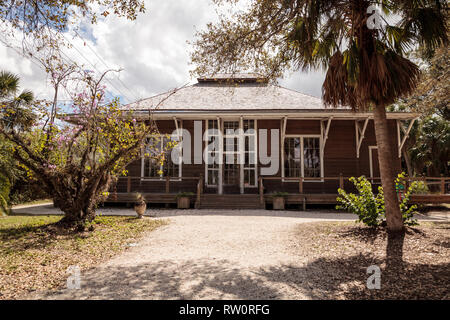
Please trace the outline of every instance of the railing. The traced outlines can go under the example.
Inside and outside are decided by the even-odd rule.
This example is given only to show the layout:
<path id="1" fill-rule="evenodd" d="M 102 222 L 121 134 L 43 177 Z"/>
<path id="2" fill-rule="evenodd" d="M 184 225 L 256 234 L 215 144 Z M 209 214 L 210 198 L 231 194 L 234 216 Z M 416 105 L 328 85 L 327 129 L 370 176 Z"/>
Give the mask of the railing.
<path id="1" fill-rule="evenodd" d="M 151 193 L 165 193 L 167 194 L 175 192 L 175 193 L 180 192 L 190 191 L 200 184 L 203 184 L 203 176 L 201 175 L 198 177 L 169 177 L 157 178 L 135 177 L 131 176 L 123 177 L 119 177 L 117 182 L 112 188 L 111 192 L 128 193 L 138 192 Z M 183 187 L 179 182 L 190 181 L 194 183 L 192 188 L 187 187 Z"/>
<path id="2" fill-rule="evenodd" d="M 200 206 L 201 197 L 204 192 L 204 177 L 201 175 L 197 177 L 167 177 L 154 179 L 130 176 L 126 177 L 119 177 L 117 184 L 110 189 L 113 197 L 119 193 L 129 193 L 137 192 L 151 194 L 164 194 L 168 195 L 180 192 L 195 191 L 196 206 Z M 271 192 L 280 191 L 279 187 L 288 186 L 289 194 L 297 194 L 301 195 L 306 194 L 336 194 L 338 187 L 352 193 L 355 191 L 354 185 L 347 180 L 350 178 L 340 174 L 340 176 L 311 178 L 298 177 L 294 178 L 280 177 L 259 177 L 258 184 L 258 192 L 261 205 L 265 202 L 264 194 L 270 194 Z M 441 198 L 450 196 L 450 177 L 431 177 L 421 176 L 403 178 L 406 189 L 414 181 L 422 181 L 428 188 L 430 195 L 436 196 Z M 378 186 L 381 185 L 381 177 L 367 178 L 373 185 L 375 193 Z M 192 185 L 181 182 L 192 181 Z M 275 185 L 269 185 L 271 181 L 276 182 Z"/>
<path id="3" fill-rule="evenodd" d="M 329 177 L 306 178 L 302 177 L 289 178 L 285 177 L 259 177 L 258 186 L 261 204 L 264 200 L 264 194 L 266 190 L 264 183 L 264 181 L 275 181 L 280 182 L 280 185 L 291 184 L 297 181 L 298 185 L 298 194 L 305 194 L 305 184 L 310 182 L 315 183 L 320 182 L 324 183 L 334 181 L 339 188 L 345 190 L 345 185 L 349 183 L 348 181 L 350 177 L 344 177 L 342 173 L 339 176 Z M 403 179 L 406 189 L 414 181 L 422 181 L 428 188 L 431 193 L 443 195 L 449 193 L 450 189 L 450 177 L 431 177 L 421 176 L 419 177 L 407 177 Z M 367 179 L 375 186 L 381 185 L 381 177 L 372 177 Z M 337 187 L 334 192 L 337 193 Z M 275 192 L 280 190 L 271 190 Z"/>

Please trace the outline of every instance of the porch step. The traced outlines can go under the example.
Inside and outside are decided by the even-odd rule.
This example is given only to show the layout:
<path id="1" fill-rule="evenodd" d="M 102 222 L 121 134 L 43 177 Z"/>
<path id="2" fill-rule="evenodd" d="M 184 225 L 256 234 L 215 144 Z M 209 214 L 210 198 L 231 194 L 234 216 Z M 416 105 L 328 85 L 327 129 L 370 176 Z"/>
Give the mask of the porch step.
<path id="1" fill-rule="evenodd" d="M 263 207 L 260 203 L 260 199 L 258 195 L 250 194 L 228 194 L 224 195 L 210 194 L 203 194 L 200 199 L 200 209 L 259 209 Z"/>

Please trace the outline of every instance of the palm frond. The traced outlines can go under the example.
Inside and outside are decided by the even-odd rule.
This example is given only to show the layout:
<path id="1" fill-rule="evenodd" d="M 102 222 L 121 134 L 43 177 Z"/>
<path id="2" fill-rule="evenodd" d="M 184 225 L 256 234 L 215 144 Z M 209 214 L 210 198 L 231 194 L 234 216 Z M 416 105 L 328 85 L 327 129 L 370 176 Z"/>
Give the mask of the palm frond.
<path id="1" fill-rule="evenodd" d="M 17 92 L 19 85 L 19 77 L 16 75 L 10 72 L 6 71 L 1 71 L 0 74 L 0 98 L 4 98 L 13 95 Z"/>

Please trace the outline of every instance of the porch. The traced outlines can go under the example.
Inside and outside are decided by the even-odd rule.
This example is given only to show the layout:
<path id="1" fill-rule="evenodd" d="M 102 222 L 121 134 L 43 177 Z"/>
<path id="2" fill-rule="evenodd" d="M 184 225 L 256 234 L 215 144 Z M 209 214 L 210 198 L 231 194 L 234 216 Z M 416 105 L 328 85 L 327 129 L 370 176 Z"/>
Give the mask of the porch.
<path id="1" fill-rule="evenodd" d="M 191 201 L 191 206 L 200 209 L 214 208 L 237 209 L 261 209 L 272 203 L 274 192 L 287 192 L 285 200 L 287 205 L 295 205 L 304 210 L 310 205 L 325 204 L 333 205 L 337 204 L 338 188 L 344 189 L 348 192 L 357 192 L 349 178 L 342 175 L 335 177 L 308 178 L 258 177 L 258 188 L 245 188 L 243 193 L 218 194 L 217 190 L 206 188 L 203 176 L 195 177 L 181 177 L 173 178 L 167 177 L 156 180 L 150 180 L 139 177 L 120 177 L 116 185 L 111 188 L 109 197 L 106 202 L 111 203 L 133 203 L 135 199 L 135 193 L 141 193 L 149 204 L 176 204 L 178 193 L 192 192 Z M 423 181 L 427 186 L 430 192 L 426 194 L 411 195 L 411 203 L 422 204 L 435 204 L 450 203 L 450 177 L 415 177 L 406 179 L 406 186 L 415 181 Z M 381 183 L 379 178 L 370 178 L 375 191 Z"/>

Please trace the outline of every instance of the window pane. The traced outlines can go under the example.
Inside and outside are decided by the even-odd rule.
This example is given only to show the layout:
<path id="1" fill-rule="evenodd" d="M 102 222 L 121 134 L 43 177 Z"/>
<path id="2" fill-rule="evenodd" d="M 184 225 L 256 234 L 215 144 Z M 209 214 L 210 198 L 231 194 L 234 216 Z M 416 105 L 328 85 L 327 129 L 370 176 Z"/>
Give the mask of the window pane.
<path id="1" fill-rule="evenodd" d="M 180 168 L 179 169 L 179 164 L 173 163 L 171 155 L 172 149 L 169 145 L 170 139 L 166 137 L 157 136 L 159 137 L 152 137 L 148 139 L 145 147 L 144 164 L 144 177 L 162 177 L 166 176 L 173 177 L 178 177 Z"/>
<path id="2" fill-rule="evenodd" d="M 285 177 L 300 177 L 301 159 L 301 147 L 300 138 L 286 138 L 285 141 L 284 152 L 285 160 Z"/>
<path id="3" fill-rule="evenodd" d="M 239 128 L 239 121 L 224 121 L 224 132 L 228 134 L 227 130 L 233 130 L 233 131 Z"/>
<path id="4" fill-rule="evenodd" d="M 208 172 L 208 179 L 207 184 L 210 185 L 217 185 L 218 183 L 218 170 L 213 170 L 209 169 Z"/>
<path id="5" fill-rule="evenodd" d="M 231 185 L 240 183 L 239 182 L 239 166 L 236 164 L 224 164 L 223 168 L 224 170 L 224 179 L 223 183 L 226 185 Z"/>
<path id="6" fill-rule="evenodd" d="M 256 174 L 254 169 L 245 169 L 244 172 L 244 185 L 249 186 L 256 186 Z"/>
<path id="7" fill-rule="evenodd" d="M 253 120 L 244 120 L 243 123 L 244 127 L 244 131 L 247 131 L 249 129 L 255 129 L 255 121 Z"/>
<path id="8" fill-rule="evenodd" d="M 321 166 L 320 161 L 320 138 L 304 138 L 304 173 L 305 177 L 320 177 L 320 170 Z"/>
<path id="9" fill-rule="evenodd" d="M 208 120 L 208 129 L 215 129 L 219 128 L 217 126 L 217 120 Z"/>

